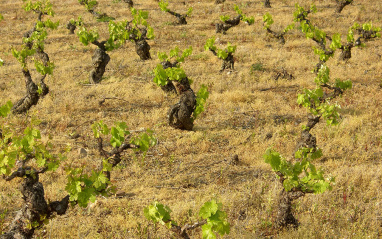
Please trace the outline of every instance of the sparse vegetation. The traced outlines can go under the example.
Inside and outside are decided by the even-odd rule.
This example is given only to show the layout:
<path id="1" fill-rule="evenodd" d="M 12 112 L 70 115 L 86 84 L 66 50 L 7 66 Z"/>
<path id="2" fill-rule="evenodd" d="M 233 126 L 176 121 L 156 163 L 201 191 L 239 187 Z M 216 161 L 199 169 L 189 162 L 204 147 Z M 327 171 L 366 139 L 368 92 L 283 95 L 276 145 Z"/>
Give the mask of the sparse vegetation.
<path id="1" fill-rule="evenodd" d="M 82 27 L 99 32 L 99 42 L 110 39 L 109 24 L 98 22 L 80 3 L 50 0 L 55 16 L 42 15 L 40 20 L 64 23 L 55 30 L 45 27 L 47 34 L 43 41 L 44 50 L 54 64 L 54 76 L 47 75 L 44 81 L 50 92 L 22 115 L 8 114 L 15 102 L 25 95 L 24 77 L 20 63 L 12 54 L 12 48 L 20 53 L 26 43 L 20 41 L 25 31 L 34 28 L 38 15 L 33 10 L 26 13 L 20 8 L 28 2 L 18 1 L 2 1 L 0 12 L 5 18 L 0 23 L 0 57 L 5 63 L 0 69 L 0 157 L 0 171 L 13 159 L 19 140 L 30 141 L 30 133 L 25 134 L 27 128 L 42 138 L 34 138 L 31 155 L 19 154 L 9 176 L 0 176 L 0 235 L 2 239 L 19 225 L 34 238 L 178 238 L 186 234 L 191 238 L 203 238 L 203 219 L 199 214 L 200 208 L 212 198 L 224 205 L 225 222 L 230 224 L 229 235 L 210 231 L 210 236 L 220 238 L 378 238 L 382 231 L 380 224 L 381 173 L 379 169 L 382 133 L 380 111 L 381 86 L 380 19 L 377 1 L 358 0 L 344 8 L 341 14 L 334 14 L 336 1 L 315 1 L 316 7 L 307 2 L 271 1 L 273 8 L 265 8 L 262 1 L 226 1 L 218 6 L 212 1 L 169 1 L 168 9 L 184 14 L 190 6 L 194 9 L 187 25 L 172 27 L 172 16 L 159 10 L 158 1 L 142 0 L 134 3 L 134 7 L 148 12 L 146 21 L 155 31 L 155 39 L 148 41 L 152 60 L 143 61 L 138 57 L 128 31 L 134 17 L 124 0 L 98 0 L 94 10 L 112 15 L 121 26 L 125 41 L 116 49 L 107 52 L 111 59 L 100 84 L 89 84 L 88 74 L 93 68 L 89 58 L 97 48 L 90 43 L 86 47 L 65 28 L 69 20 L 83 16 L 83 24 L 73 31 L 77 34 Z M 26 206 L 22 188 L 29 179 L 41 193 L 37 195 L 49 206 L 69 204 L 63 217 L 53 210 L 34 221 L 16 220 Z M 169 125 L 168 110 L 183 97 L 177 90 L 185 81 L 193 91 L 193 106 L 187 119 L 193 123 L 192 130 L 180 130 Z M 229 34 L 215 34 L 215 24 L 223 14 L 235 18 L 234 3 L 248 16 L 255 16 L 256 23 L 239 25 L 228 30 Z M 223 56 L 229 42 L 236 46 L 233 55 L 235 68 L 219 74 L 218 69 L 223 60 L 204 49 L 207 38 L 216 38 L 211 48 Z M 145 209 L 164 204 L 171 207 L 171 229 L 145 218 Z M 173 83 L 176 93 L 163 92 L 153 81 L 158 63 L 174 65 L 160 81 Z M 33 65 L 35 60 L 41 62 L 37 49 L 34 54 L 26 57 L 25 63 L 38 92 L 42 92 L 41 75 Z M 286 41 L 283 45 L 263 28 L 263 14 L 271 13 L 273 22 L 267 28 L 281 35 L 288 24 L 296 24 L 284 37 Z M 24 164 L 24 168 L 31 167 L 23 178 L 16 177 L 9 181 L 4 180 L 20 168 L 24 157 L 34 157 Z M 58 168 L 42 173 L 41 158 L 60 160 Z M 351 47 L 351 57 L 343 61 L 339 58 L 347 44 L 356 44 L 359 38 L 360 45 Z M 135 31 L 137 39 L 149 29 L 139 22 Z M 333 53 L 321 54 L 320 39 L 322 33 L 325 37 L 325 50 Z M 336 81 L 337 77 L 351 80 L 353 88 L 348 92 L 349 82 Z M 292 16 L 295 2 L 303 6 L 297 14 Z M 182 71 L 188 81 L 169 80 L 181 75 Z M 264 151 L 271 159 L 271 165 L 264 162 Z M 328 59 L 316 66 L 320 54 Z M 325 124 L 326 116 L 332 123 L 341 122 L 330 127 Z M 38 180 L 29 178 L 32 171 L 37 172 Z M 155 145 L 143 153 L 139 148 Z M 41 155 L 40 145 L 48 151 Z M 92 124 L 98 136 L 91 131 Z"/>

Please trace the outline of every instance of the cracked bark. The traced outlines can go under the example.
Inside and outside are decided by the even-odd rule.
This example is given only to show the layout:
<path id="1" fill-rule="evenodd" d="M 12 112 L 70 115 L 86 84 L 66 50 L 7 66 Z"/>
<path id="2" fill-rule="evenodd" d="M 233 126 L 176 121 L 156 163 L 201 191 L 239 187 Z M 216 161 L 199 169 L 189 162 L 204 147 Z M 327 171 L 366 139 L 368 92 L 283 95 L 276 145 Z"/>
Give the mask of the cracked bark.
<path id="1" fill-rule="evenodd" d="M 176 86 L 181 95 L 180 94 L 180 99 L 178 103 L 172 106 L 169 111 L 169 125 L 175 128 L 185 130 L 192 130 L 193 126 L 193 119 L 191 116 L 196 106 L 196 97 L 193 91 L 190 87 L 188 78 L 187 77 L 176 83 Z"/>
<path id="2" fill-rule="evenodd" d="M 276 220 L 276 227 L 280 228 L 284 228 L 290 226 L 297 228 L 299 225 L 298 221 L 294 216 L 292 213 L 292 202 L 297 199 L 305 195 L 305 193 L 301 191 L 286 191 L 284 188 L 280 193 L 278 199 L 278 206 Z"/>
<path id="3" fill-rule="evenodd" d="M 147 29 L 145 28 L 139 28 L 141 35 L 142 36 L 138 37 L 138 30 L 134 29 L 134 30 L 131 29 L 130 22 L 127 22 L 126 28 L 128 31 L 132 31 L 132 32 L 129 37 L 129 39 L 134 41 L 135 45 L 135 49 L 141 60 L 147 60 L 151 59 L 150 51 L 150 47 L 146 40 L 148 40 L 147 36 L 146 38 L 147 33 Z"/>
<path id="4" fill-rule="evenodd" d="M 270 0 L 264 0 L 264 7 L 267 8 L 271 8 Z"/>
<path id="5" fill-rule="evenodd" d="M 105 69 L 110 60 L 110 56 L 106 53 L 105 45 L 106 41 L 101 41 L 103 42 L 94 41 L 96 42 L 91 42 L 98 47 L 95 51 L 92 57 L 92 64 L 94 68 L 90 73 L 90 77 L 89 79 L 90 83 L 95 84 L 99 83 L 102 79 L 103 76 L 105 72 Z"/>
<path id="6" fill-rule="evenodd" d="M 66 26 L 67 29 L 69 30 L 70 34 L 74 34 L 75 28 L 76 30 L 76 25 L 71 23 L 72 22 L 68 22 Z"/>
<path id="7" fill-rule="evenodd" d="M 7 182 L 17 177 L 19 177 L 23 179 L 20 189 L 23 196 L 23 200 L 24 202 L 22 208 L 18 211 L 7 232 L 0 236 L 1 239 L 31 239 L 35 230 L 41 227 L 44 223 L 44 219 L 49 219 L 55 211 L 59 215 L 65 214 L 69 203 L 69 194 L 60 201 L 55 201 L 48 204 L 45 198 L 43 185 L 39 181 L 39 174 L 43 173 L 48 169 L 46 168 L 39 170 L 29 167 L 21 167 L 10 176 L 5 178 Z"/>

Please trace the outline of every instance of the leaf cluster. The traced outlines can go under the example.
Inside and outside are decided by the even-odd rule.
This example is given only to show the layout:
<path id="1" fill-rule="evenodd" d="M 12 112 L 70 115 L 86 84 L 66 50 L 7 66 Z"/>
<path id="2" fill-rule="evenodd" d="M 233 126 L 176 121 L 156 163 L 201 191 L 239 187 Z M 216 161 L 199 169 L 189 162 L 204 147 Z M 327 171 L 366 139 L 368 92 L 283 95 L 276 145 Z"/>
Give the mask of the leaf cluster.
<path id="1" fill-rule="evenodd" d="M 209 50 L 215 52 L 218 57 L 219 58 L 225 60 L 228 56 L 229 54 L 233 54 L 236 50 L 236 46 L 232 46 L 229 42 L 226 49 L 218 49 L 215 45 L 215 38 L 213 37 L 208 39 L 207 40 L 205 46 L 204 45 L 205 50 Z"/>
<path id="2" fill-rule="evenodd" d="M 81 26 L 83 25 L 83 21 L 82 16 L 79 16 L 77 20 L 73 19 L 73 18 L 69 20 L 70 24 L 77 26 Z"/>
<path id="3" fill-rule="evenodd" d="M 107 186 L 111 183 L 110 182 L 101 169 L 100 171 L 93 170 L 89 175 L 84 172 L 84 168 L 74 168 L 68 167 L 66 170 L 68 180 L 65 189 L 68 193 L 70 197 L 70 201 L 78 203 L 81 207 L 86 207 L 90 201 L 94 203 L 97 195 L 102 195 L 106 196 L 110 193 L 115 189 Z"/>
<path id="4" fill-rule="evenodd" d="M 338 88 L 336 89 L 343 91 L 351 88 L 352 84 L 350 80 L 346 81 L 342 81 L 338 79 L 336 79 L 334 84 L 330 82 L 330 70 L 326 65 L 322 65 L 318 72 L 316 79 L 315 77 L 316 88 L 312 90 L 304 89 L 304 93 L 298 95 L 297 103 L 303 106 L 309 110 L 313 115 L 320 115 L 326 120 L 328 125 L 338 125 L 340 118 L 338 111 L 340 107 L 338 105 L 334 105 L 330 103 L 330 97 L 324 97 L 324 87 L 332 89 Z"/>
<path id="5" fill-rule="evenodd" d="M 361 29 L 365 31 L 371 32 L 373 34 L 369 37 L 374 38 L 376 37 L 379 38 L 381 37 L 381 31 L 382 31 L 380 27 L 377 27 L 373 26 L 372 22 L 369 23 L 365 23 L 361 25 L 355 22 L 351 28 L 353 30 L 361 30 Z"/>
<path id="6" fill-rule="evenodd" d="M 306 10 L 297 3 L 296 2 L 295 7 L 296 9 L 293 14 L 294 18 L 294 21 L 297 22 L 305 21 L 309 13 L 316 13 L 317 11 L 316 5 L 312 4 L 309 10 Z"/>
<path id="7" fill-rule="evenodd" d="M 237 14 L 241 15 L 241 20 L 248 23 L 248 25 L 250 25 L 254 24 L 254 17 L 249 17 L 245 15 L 239 7 L 235 4 L 234 6 L 234 10 L 235 10 Z"/>
<path id="8" fill-rule="evenodd" d="M 161 11 L 166 12 L 170 11 L 170 9 L 168 9 L 168 3 L 169 5 L 168 1 L 166 1 L 162 0 L 158 2 L 159 8 L 160 6 Z"/>
<path id="9" fill-rule="evenodd" d="M 267 12 L 263 15 L 264 29 L 269 29 L 270 27 L 274 22 L 274 21 L 271 14 Z M 283 31 L 285 33 L 286 33 L 291 30 L 294 29 L 294 24 L 291 24 L 287 26 Z"/>
<path id="10" fill-rule="evenodd" d="M 186 58 L 191 55 L 193 50 L 191 45 L 188 49 L 187 47 L 179 56 L 180 53 L 180 50 L 178 46 L 177 46 L 173 49 L 171 49 L 169 55 L 168 55 L 164 52 L 158 52 L 157 54 L 160 61 L 169 61 L 173 58 L 175 58 L 176 62 L 180 63 L 183 62 L 184 62 L 185 58 Z"/>
<path id="11" fill-rule="evenodd" d="M 227 215 L 223 210 L 222 212 L 223 205 L 213 199 L 203 204 L 199 212 L 199 216 L 207 221 L 202 226 L 202 238 L 215 239 L 217 233 L 223 236 L 225 234 L 229 234 L 230 230 L 230 225 L 227 220 Z M 163 204 L 155 202 L 150 205 L 144 209 L 144 216 L 149 220 L 155 223 L 159 223 L 165 226 L 170 229 L 173 226 L 177 226 L 177 223 L 171 219 L 171 209 Z"/>
<path id="12" fill-rule="evenodd" d="M 171 67 L 164 69 L 162 65 L 161 64 L 157 64 L 156 68 L 154 70 L 154 80 L 153 78 L 154 83 L 158 85 L 159 86 L 164 86 L 168 84 L 168 81 L 180 81 L 185 78 L 187 77 L 187 76 L 184 70 L 178 65 L 175 67 Z"/>
<path id="13" fill-rule="evenodd" d="M 85 5 L 85 7 L 87 10 L 88 11 L 93 11 L 95 6 L 99 3 L 95 0 L 78 0 L 79 3 L 83 5 Z"/>
<path id="14" fill-rule="evenodd" d="M 199 212 L 199 216 L 202 218 L 207 220 L 207 223 L 202 226 L 202 232 L 203 238 L 213 239 L 217 238 L 216 237 L 215 231 L 216 232 L 222 236 L 225 234 L 229 234 L 230 230 L 230 225 L 227 220 L 227 214 L 223 211 L 222 210 L 223 206 L 222 204 L 217 202 L 216 200 L 212 199 L 212 200 L 205 203 L 202 207 Z"/>
<path id="15" fill-rule="evenodd" d="M 22 1 L 26 4 L 24 4 L 23 9 L 28 12 L 31 11 L 33 11 L 37 13 L 42 13 L 43 15 L 47 15 L 54 16 L 54 12 L 52 9 L 52 5 L 50 2 L 50 0 L 45 0 L 37 1 L 34 3 L 30 0 L 29 1 L 25 0 Z"/>
<path id="16" fill-rule="evenodd" d="M 0 140 L 0 175 L 8 176 L 20 166 L 16 164 L 17 161 L 22 163 L 24 168 L 27 164 L 36 166 L 40 168 L 45 168 L 49 171 L 55 171 L 58 167 L 64 158 L 62 155 L 57 156 L 52 154 L 51 150 L 53 146 L 50 142 L 43 143 L 41 140 L 41 135 L 39 130 L 32 127 L 27 127 L 21 135 L 16 135 L 13 128 L 7 127 L 2 121 L 1 128 L 2 136 Z M 13 104 L 9 101 L 6 104 L 0 107 L 0 117 L 5 117 L 9 114 Z M 33 173 L 31 170 L 26 173 Z"/>
<path id="17" fill-rule="evenodd" d="M 286 160 L 277 152 L 270 148 L 268 148 L 263 156 L 265 160 L 280 177 L 282 177 L 282 182 L 284 187 L 286 191 L 294 190 L 299 191 L 319 194 L 332 189 L 332 183 L 334 183 L 334 178 L 325 179 L 323 171 L 318 169 L 313 165 L 311 161 L 315 159 L 320 158 L 322 154 L 321 150 L 317 149 L 312 149 L 304 148 L 300 149 L 296 152 L 295 157 L 300 161 L 293 163 Z"/>
<path id="18" fill-rule="evenodd" d="M 204 113 L 206 101 L 209 96 L 208 87 L 203 84 L 202 83 L 201 87 L 197 93 L 196 104 L 195 111 L 194 109 L 193 116 L 193 120 L 195 120 L 203 111 Z"/>
<path id="19" fill-rule="evenodd" d="M 136 40 L 137 40 L 141 39 L 142 35 L 142 33 L 140 27 L 140 26 L 144 26 L 147 30 L 147 32 L 145 36 L 146 39 L 153 39 L 154 37 L 154 33 L 153 28 L 149 25 L 147 21 L 148 17 L 148 12 L 146 11 L 137 10 L 134 8 L 132 8 L 130 9 L 133 17 L 133 20 L 129 23 L 132 24 L 131 30 L 130 28 L 129 30 L 130 34 L 134 34 L 136 36 Z M 132 41 L 135 39 L 129 39 Z"/>

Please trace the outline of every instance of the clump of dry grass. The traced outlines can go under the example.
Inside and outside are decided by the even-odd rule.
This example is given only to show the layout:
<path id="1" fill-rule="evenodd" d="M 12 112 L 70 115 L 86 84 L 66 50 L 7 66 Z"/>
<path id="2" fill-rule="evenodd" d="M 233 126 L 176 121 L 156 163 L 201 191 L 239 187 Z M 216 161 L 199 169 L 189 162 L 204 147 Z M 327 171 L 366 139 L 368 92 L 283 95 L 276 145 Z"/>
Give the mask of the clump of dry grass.
<path id="1" fill-rule="evenodd" d="M 31 119 L 40 119 L 38 127 L 45 136 L 51 135 L 58 151 L 69 143 L 73 149 L 67 160 L 78 164 L 85 163 L 90 167 L 100 161 L 90 127 L 93 121 L 102 120 L 109 125 L 115 121 L 126 121 L 132 131 L 151 127 L 156 133 L 159 143 L 144 159 L 139 155 L 127 153 L 124 161 L 111 176 L 118 190 L 126 192 L 125 197 L 98 198 L 97 204 L 85 209 L 74 207 L 64 216 L 57 217 L 35 234 L 39 238 L 170 238 L 171 233 L 163 228 L 154 226 L 143 217 L 143 208 L 155 200 L 170 206 L 173 211 L 172 216 L 181 222 L 195 222 L 198 210 L 205 201 L 215 197 L 224 204 L 231 224 L 231 233 L 224 238 L 262 238 L 272 236 L 278 238 L 378 238 L 381 232 L 381 190 L 382 168 L 380 163 L 382 134 L 380 106 L 381 44 L 380 40 L 368 42 L 367 47 L 354 49 L 352 58 L 346 63 L 338 61 L 338 53 L 328 61 L 332 78 L 351 79 L 354 87 L 337 101 L 341 106 L 342 123 L 334 128 L 321 123 L 313 131 L 325 156 L 316 164 L 337 179 L 334 189 L 321 195 L 309 195 L 297 201 L 294 209 L 301 226 L 296 230 L 275 231 L 271 226 L 275 216 L 277 195 L 281 188 L 274 174 L 261 156 L 270 145 L 284 155 L 292 155 L 302 126 L 306 119 L 306 111 L 297 105 L 296 98 L 301 89 L 313 87 L 314 74 L 310 72 L 318 60 L 311 49 L 314 44 L 295 29 L 286 35 L 286 43 L 283 47 L 276 41 L 267 38 L 262 26 L 262 15 L 266 12 L 260 2 L 229 1 L 217 6 L 211 1 L 185 1 L 187 7 L 191 6 L 195 9 L 186 26 L 171 26 L 172 17 L 160 11 L 156 1 L 150 0 L 135 1 L 135 8 L 149 11 L 149 22 L 154 27 L 156 38 L 150 42 L 153 60 L 142 62 L 136 54 L 132 43 L 128 43 L 110 54 L 111 58 L 103 81 L 97 85 L 87 85 L 94 46 L 83 47 L 75 35 L 69 35 L 64 23 L 81 15 L 88 27 L 97 27 L 101 34 L 107 35 L 107 23 L 99 23 L 75 0 L 60 1 L 52 0 L 56 14 L 54 18 L 62 23 L 57 31 L 51 32 L 46 42 L 46 51 L 57 66 L 53 76 L 47 79 L 51 92 L 24 116 L 11 116 L 8 121 L 21 131 Z M 166 117 L 168 108 L 177 101 L 177 97 L 164 94 L 152 81 L 152 70 L 159 61 L 156 56 L 158 51 L 167 52 L 175 46 L 183 49 L 191 45 L 195 51 L 182 66 L 193 81 L 193 88 L 197 90 L 202 83 L 209 86 L 210 96 L 206 110 L 197 120 L 193 131 L 185 132 L 168 127 Z M 14 102 L 24 94 L 24 84 L 19 64 L 10 54 L 11 47 L 20 47 L 23 33 L 32 27 L 35 15 L 21 11 L 22 2 L 0 0 L 1 12 L 6 20 L 0 24 L 0 56 L 5 62 L 5 66 L 0 68 L 0 104 L 10 100 Z M 354 21 L 378 23 L 380 4 L 376 1 L 359 0 L 344 9 L 341 14 L 334 14 L 335 1 L 316 1 L 319 13 L 311 15 L 311 21 L 330 34 L 337 32 L 345 34 Z M 237 4 L 249 16 L 255 16 L 255 23 L 252 27 L 242 23 L 228 31 L 227 35 L 216 35 L 220 49 L 229 42 L 237 46 L 235 69 L 231 74 L 219 73 L 220 61 L 203 49 L 206 39 L 216 34 L 214 25 L 222 14 L 233 14 L 233 4 Z M 5 216 L 4 230 L 23 201 L 16 182 L 0 183 L 0 210 Z M 41 180 L 45 187 L 46 197 L 54 200 L 65 195 L 65 172 L 60 168 L 56 173 L 42 175 Z M 269 11 L 274 18 L 276 31 L 291 22 L 295 4 L 287 1 L 274 1 Z M 130 11 L 123 2 L 98 0 L 102 12 L 121 20 L 131 18 Z M 273 80 L 274 70 L 283 67 L 293 74 L 294 80 Z M 77 153 L 77 148 L 85 148 L 89 155 L 81 160 Z M 237 166 L 228 164 L 233 154 L 238 154 L 240 162 Z M 172 4 L 174 11 L 185 9 L 179 0 Z M 116 97 L 123 100 L 108 100 L 101 106 L 97 103 L 105 97 Z M 254 63 L 261 63 L 262 70 L 250 70 Z M 73 131 L 81 135 L 76 140 L 68 137 Z M 201 232 L 197 230 L 190 235 L 198 239 Z M 294 1 L 306 7 L 306 1 Z"/>

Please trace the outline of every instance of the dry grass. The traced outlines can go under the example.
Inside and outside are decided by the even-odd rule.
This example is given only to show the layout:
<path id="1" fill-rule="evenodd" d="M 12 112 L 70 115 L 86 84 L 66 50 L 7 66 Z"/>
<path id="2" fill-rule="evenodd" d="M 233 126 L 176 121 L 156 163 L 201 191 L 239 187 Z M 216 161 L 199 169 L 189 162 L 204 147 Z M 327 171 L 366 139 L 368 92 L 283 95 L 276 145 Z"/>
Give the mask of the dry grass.
<path id="1" fill-rule="evenodd" d="M 306 1 L 272 1 L 272 8 L 264 10 L 260 1 L 230 1 L 217 7 L 212 0 L 185 0 L 185 6 L 178 1 L 170 1 L 170 8 L 182 13 L 191 5 L 195 9 L 186 26 L 172 26 L 173 17 L 160 11 L 155 0 L 136 0 L 136 8 L 149 11 L 149 21 L 156 33 L 156 39 L 149 41 L 153 60 L 141 62 L 135 52 L 133 44 L 129 43 L 110 53 L 111 57 L 104 79 L 100 85 L 86 86 L 94 46 L 83 47 L 75 35 L 69 35 L 65 25 L 68 19 L 82 15 L 87 26 L 98 28 L 103 38 L 107 36 L 107 23 L 97 23 L 76 0 L 52 1 L 56 15 L 53 20 L 60 20 L 61 26 L 47 37 L 46 51 L 57 66 L 54 75 L 46 81 L 52 91 L 31 110 L 27 116 L 11 116 L 9 120 L 20 130 L 27 125 L 30 119 L 37 119 L 41 121 L 38 127 L 44 135 L 51 135 L 58 150 L 68 144 L 74 149 L 68 155 L 68 161 L 78 164 L 84 162 L 91 167 L 100 161 L 90 127 L 93 121 L 102 120 L 109 124 L 118 121 L 126 121 L 132 131 L 151 127 L 156 133 L 160 143 L 142 160 L 140 155 L 126 153 L 124 162 L 111 175 L 117 189 L 128 193 L 124 198 L 99 198 L 96 204 L 86 209 L 72 207 L 66 215 L 54 218 L 42 229 L 36 232 L 37 238 L 171 238 L 170 233 L 161 227 L 155 227 L 143 217 L 143 208 L 156 199 L 173 209 L 172 217 L 181 223 L 198 221 L 197 213 L 204 202 L 216 196 L 224 205 L 231 224 L 231 233 L 223 238 L 262 238 L 272 235 L 276 238 L 378 238 L 381 232 L 382 194 L 381 148 L 382 132 L 381 104 L 382 92 L 380 87 L 382 71 L 380 40 L 369 42 L 366 48 L 354 49 L 352 58 L 346 63 L 337 61 L 339 52 L 328 62 L 332 78 L 351 79 L 354 87 L 337 101 L 341 104 L 342 124 L 336 127 L 328 127 L 322 122 L 314 130 L 318 144 L 323 149 L 324 157 L 316 164 L 337 178 L 334 189 L 321 195 L 308 195 L 295 202 L 295 214 L 301 223 L 298 230 L 275 232 L 269 227 L 275 218 L 276 198 L 281 188 L 274 174 L 264 162 L 262 156 L 266 149 L 271 146 L 287 157 L 292 153 L 302 125 L 306 120 L 306 110 L 296 105 L 296 97 L 301 88 L 313 86 L 314 73 L 309 72 L 318 61 L 311 48 L 314 44 L 295 29 L 286 36 L 286 43 L 283 47 L 275 40 L 266 36 L 262 26 L 262 14 L 269 10 L 275 21 L 273 29 L 280 30 L 292 21 L 295 2 L 307 7 Z M 206 111 L 198 119 L 192 133 L 169 128 L 166 123 L 167 110 L 178 98 L 165 95 L 152 81 L 152 70 L 159 61 L 156 56 L 157 51 L 168 51 L 176 45 L 183 49 L 192 45 L 194 53 L 182 66 L 193 81 L 193 89 L 197 90 L 202 83 L 208 85 L 211 93 Z M 0 0 L 1 12 L 6 20 L 0 24 L 0 57 L 7 63 L 0 70 L 0 104 L 10 99 L 13 103 L 24 94 L 25 87 L 19 64 L 10 54 L 11 47 L 20 47 L 22 34 L 33 26 L 36 16 L 21 9 L 22 1 Z M 354 21 L 381 24 L 381 6 L 378 1 L 356 0 L 354 4 L 345 8 L 341 14 L 334 14 L 334 0 L 315 1 L 319 12 L 311 16 L 313 22 L 328 33 L 338 32 L 345 34 Z M 217 58 L 202 48 L 206 39 L 214 35 L 214 24 L 222 14 L 234 15 L 233 6 L 236 2 L 248 16 L 255 16 L 255 26 L 249 26 L 243 23 L 228 31 L 228 35 L 217 35 L 219 47 L 224 47 L 227 42 L 237 45 L 235 72 L 219 74 L 220 63 Z M 0 214 L 6 210 L 5 225 L 9 223 L 23 202 L 16 182 L 0 183 Z M 56 173 L 43 175 L 41 180 L 45 187 L 46 197 L 55 200 L 65 195 L 65 172 L 60 168 Z M 130 19 L 131 15 L 124 2 L 114 3 L 110 0 L 98 0 L 101 11 L 120 20 Z M 294 75 L 295 80 L 272 80 L 273 70 L 283 67 Z M 86 158 L 80 160 L 76 149 L 84 147 L 90 152 Z M 236 166 L 228 165 L 233 154 L 238 154 L 241 163 Z M 108 100 L 101 108 L 97 102 L 104 97 L 117 97 L 125 100 Z M 264 71 L 251 71 L 251 65 L 260 62 Z M 68 137 L 74 131 L 82 136 L 75 140 Z M 200 231 L 191 232 L 193 238 L 200 238 Z"/>

